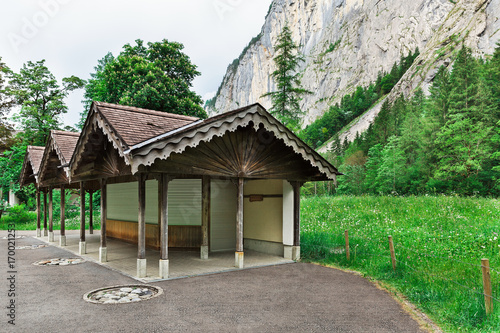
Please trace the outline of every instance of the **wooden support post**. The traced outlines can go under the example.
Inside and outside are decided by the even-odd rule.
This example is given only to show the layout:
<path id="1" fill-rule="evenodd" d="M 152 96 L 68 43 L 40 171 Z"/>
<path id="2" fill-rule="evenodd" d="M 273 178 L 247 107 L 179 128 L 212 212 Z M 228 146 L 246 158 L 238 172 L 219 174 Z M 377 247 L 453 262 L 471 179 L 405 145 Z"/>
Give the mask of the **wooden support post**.
<path id="1" fill-rule="evenodd" d="M 65 224 L 65 190 L 64 185 L 61 185 L 60 192 L 60 246 L 66 246 Z"/>
<path id="2" fill-rule="evenodd" d="M 345 230 L 345 245 L 346 259 L 349 260 L 350 260 L 350 256 L 349 241 L 348 230 Z"/>
<path id="3" fill-rule="evenodd" d="M 294 244 L 292 250 L 292 260 L 300 260 L 300 189 L 303 183 L 298 181 L 292 181 L 291 184 L 293 188 L 293 210 L 294 232 Z"/>
<path id="4" fill-rule="evenodd" d="M 235 263 L 235 267 L 240 268 L 244 268 L 243 236 L 243 221 L 244 187 L 244 178 L 238 178 L 237 191 L 237 204 L 236 227 L 236 244 Z"/>
<path id="5" fill-rule="evenodd" d="M 146 201 L 145 190 L 146 176 L 142 173 L 138 175 L 138 198 L 139 202 L 138 217 L 138 244 L 137 267 L 137 277 L 141 278 L 146 277 L 146 262 L 145 239 L 145 205 Z"/>
<path id="6" fill-rule="evenodd" d="M 41 206 L 40 189 L 37 188 L 36 192 L 36 196 L 37 214 L 37 228 L 36 233 L 37 237 L 41 237 Z"/>
<path id="7" fill-rule="evenodd" d="M 48 192 L 48 199 L 49 203 L 48 207 L 49 213 L 49 224 L 48 241 L 50 242 L 54 242 L 53 223 L 53 191 L 52 187 L 49 187 Z"/>
<path id="8" fill-rule="evenodd" d="M 392 236 L 389 235 L 388 237 L 389 239 L 389 244 L 391 256 L 392 266 L 393 266 L 393 270 L 396 271 L 396 262 L 394 246 Z"/>
<path id="9" fill-rule="evenodd" d="M 100 181 L 101 197 L 101 232 L 100 237 L 99 260 L 101 262 L 107 262 L 107 239 L 106 230 L 107 208 L 107 179 L 102 178 Z"/>
<path id="10" fill-rule="evenodd" d="M 481 259 L 482 272 L 483 284 L 485 302 L 485 306 L 486 314 L 489 315 L 493 313 L 493 306 L 492 291 L 491 282 L 490 271 L 489 260 L 487 259 Z"/>
<path id="11" fill-rule="evenodd" d="M 93 190 L 88 190 L 89 196 L 89 234 L 93 234 L 93 196 Z"/>
<path id="12" fill-rule="evenodd" d="M 80 255 L 84 254 L 86 253 L 86 249 L 85 228 L 85 193 L 84 182 L 80 182 L 80 234 L 79 251 Z"/>
<path id="13" fill-rule="evenodd" d="M 210 213 L 210 194 L 211 190 L 210 185 L 210 178 L 207 176 L 203 176 L 202 181 L 202 238 L 202 242 L 200 250 L 200 255 L 201 259 L 208 259 L 209 247 L 209 235 Z"/>
<path id="14" fill-rule="evenodd" d="M 159 185 L 160 189 L 159 193 L 160 211 L 160 250 L 159 273 L 161 279 L 167 279 L 169 274 L 168 244 L 168 184 L 170 180 L 167 174 L 161 174 L 159 180 Z"/>
<path id="15" fill-rule="evenodd" d="M 44 224 L 43 229 L 45 238 L 47 236 L 48 236 L 47 224 L 48 214 L 47 195 L 47 193 L 46 189 L 44 189 L 43 194 L 43 201 L 44 208 L 43 206 L 44 212 Z"/>

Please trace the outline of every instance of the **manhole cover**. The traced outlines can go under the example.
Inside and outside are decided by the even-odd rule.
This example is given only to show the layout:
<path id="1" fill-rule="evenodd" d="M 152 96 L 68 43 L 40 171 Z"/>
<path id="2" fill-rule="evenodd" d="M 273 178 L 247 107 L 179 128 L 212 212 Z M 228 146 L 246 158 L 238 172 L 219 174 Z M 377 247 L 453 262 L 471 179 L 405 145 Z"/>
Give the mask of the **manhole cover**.
<path id="1" fill-rule="evenodd" d="M 37 245 L 21 246 L 16 246 L 15 249 L 37 249 L 47 247 L 48 245 L 39 244 Z"/>
<path id="2" fill-rule="evenodd" d="M 54 259 L 50 259 L 38 261 L 32 264 L 42 266 L 65 266 L 79 264 L 85 261 L 83 260 L 85 259 L 77 258 L 56 258 Z"/>
<path id="3" fill-rule="evenodd" d="M 100 304 L 116 304 L 133 303 L 153 298 L 162 294 L 163 290 L 159 287 L 147 285 L 126 285 L 124 286 L 117 286 L 102 288 L 92 291 L 84 295 L 84 300 L 88 302 Z"/>

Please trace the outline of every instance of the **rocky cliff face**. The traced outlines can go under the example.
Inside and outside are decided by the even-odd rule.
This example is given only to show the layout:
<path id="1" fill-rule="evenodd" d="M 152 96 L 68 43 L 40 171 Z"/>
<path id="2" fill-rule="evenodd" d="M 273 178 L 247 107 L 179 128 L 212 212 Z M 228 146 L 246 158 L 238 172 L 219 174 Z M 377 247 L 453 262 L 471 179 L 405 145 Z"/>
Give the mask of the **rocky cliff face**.
<path id="1" fill-rule="evenodd" d="M 412 67 L 388 96 L 391 100 L 401 93 L 409 95 L 418 87 L 427 90 L 439 66 L 451 64 L 452 53 L 463 43 L 472 48 L 477 55 L 491 54 L 500 38 L 500 0 L 362 0 L 274 0 L 261 32 L 235 62 L 229 66 L 215 100 L 215 110 L 209 111 L 220 113 L 256 102 L 261 103 L 265 108 L 270 108 L 270 99 L 259 97 L 275 88 L 275 82 L 268 76 L 275 68 L 273 60 L 276 38 L 287 21 L 293 33 L 294 41 L 301 44 L 300 51 L 307 60 L 301 65 L 302 85 L 315 93 L 302 99 L 302 109 L 307 112 L 303 122 L 304 126 L 310 123 L 357 86 L 375 81 L 380 71 L 389 71 L 394 63 L 418 47 L 421 53 Z M 343 135 L 349 139 L 366 129 L 380 109 L 376 107 Z"/>

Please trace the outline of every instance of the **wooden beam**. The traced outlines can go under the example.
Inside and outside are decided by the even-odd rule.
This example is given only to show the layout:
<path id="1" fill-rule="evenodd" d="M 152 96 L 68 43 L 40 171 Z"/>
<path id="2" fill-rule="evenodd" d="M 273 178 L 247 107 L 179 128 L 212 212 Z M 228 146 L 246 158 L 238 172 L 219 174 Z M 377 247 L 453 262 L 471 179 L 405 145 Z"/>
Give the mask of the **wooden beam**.
<path id="1" fill-rule="evenodd" d="M 44 193 L 43 199 L 44 203 L 44 227 L 43 225 L 44 231 L 44 236 L 48 236 L 47 225 L 48 212 L 47 197 L 47 192 L 45 188 L 43 195 Z"/>
<path id="2" fill-rule="evenodd" d="M 236 252 L 243 252 L 243 209 L 244 197 L 243 193 L 244 187 L 244 178 L 238 178 L 237 191 L 237 205 L 236 228 Z"/>
<path id="3" fill-rule="evenodd" d="M 138 259 L 146 259 L 145 244 L 145 205 L 146 201 L 145 192 L 145 174 L 142 173 L 138 175 L 138 198 L 139 202 L 138 221 Z"/>
<path id="4" fill-rule="evenodd" d="M 49 236 L 49 242 L 53 241 L 53 191 L 52 187 L 49 187 L 48 192 L 48 197 L 49 203 L 48 207 L 49 213 L 49 233 L 48 238 Z"/>
<path id="5" fill-rule="evenodd" d="M 294 232 L 294 246 L 300 246 L 300 189 L 303 184 L 303 183 L 298 181 L 294 181 L 290 183 L 292 183 L 293 191 L 293 210 Z"/>
<path id="6" fill-rule="evenodd" d="M 84 183 L 80 181 L 80 242 L 85 242 L 85 192 Z"/>
<path id="7" fill-rule="evenodd" d="M 37 237 L 40 237 L 41 235 L 41 204 L 40 191 L 37 187 L 36 193 L 36 197 L 37 213 Z"/>
<path id="8" fill-rule="evenodd" d="M 65 190 L 64 186 L 61 186 L 60 191 L 60 225 L 61 223 L 60 230 L 60 234 L 61 236 L 65 236 Z"/>
<path id="9" fill-rule="evenodd" d="M 93 234 L 93 190 L 88 190 L 89 196 L 89 233 L 92 234 Z"/>
<path id="10" fill-rule="evenodd" d="M 202 233 L 201 254 L 200 252 L 201 259 L 208 259 L 209 245 L 210 214 L 211 197 L 210 199 L 211 191 L 211 179 L 207 176 L 203 176 L 202 181 Z"/>
<path id="11" fill-rule="evenodd" d="M 202 246 L 208 246 L 209 238 L 209 234 L 208 229 L 209 231 L 210 217 L 210 199 L 211 201 L 210 194 L 211 188 L 210 183 L 210 179 L 207 175 L 202 178 Z"/>
<path id="12" fill-rule="evenodd" d="M 160 260 L 168 260 L 168 184 L 170 180 L 169 176 L 166 174 L 161 174 L 159 182 L 161 189 L 159 198 L 160 206 Z"/>
<path id="13" fill-rule="evenodd" d="M 100 180 L 101 188 L 101 232 L 100 245 L 102 248 L 106 248 L 107 246 L 106 226 L 107 210 L 107 179 L 103 178 Z"/>

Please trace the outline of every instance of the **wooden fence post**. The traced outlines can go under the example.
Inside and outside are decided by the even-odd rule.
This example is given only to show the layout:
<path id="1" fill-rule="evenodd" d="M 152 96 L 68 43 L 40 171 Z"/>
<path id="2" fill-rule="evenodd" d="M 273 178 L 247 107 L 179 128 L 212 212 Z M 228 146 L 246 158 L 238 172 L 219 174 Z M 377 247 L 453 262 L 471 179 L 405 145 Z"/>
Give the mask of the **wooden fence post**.
<path id="1" fill-rule="evenodd" d="M 394 246 L 392 236 L 390 235 L 387 237 L 389 238 L 389 242 L 391 257 L 392 262 L 393 270 L 396 271 L 396 262 Z"/>
<path id="2" fill-rule="evenodd" d="M 348 230 L 345 230 L 345 248 L 346 256 L 347 260 L 350 260 L 350 254 L 349 245 L 349 241 Z"/>
<path id="3" fill-rule="evenodd" d="M 482 272 L 483 284 L 485 303 L 486 314 L 489 315 L 493 313 L 493 309 L 492 292 L 490 274 L 489 260 L 487 259 L 481 259 Z"/>

